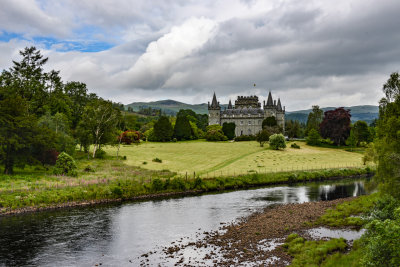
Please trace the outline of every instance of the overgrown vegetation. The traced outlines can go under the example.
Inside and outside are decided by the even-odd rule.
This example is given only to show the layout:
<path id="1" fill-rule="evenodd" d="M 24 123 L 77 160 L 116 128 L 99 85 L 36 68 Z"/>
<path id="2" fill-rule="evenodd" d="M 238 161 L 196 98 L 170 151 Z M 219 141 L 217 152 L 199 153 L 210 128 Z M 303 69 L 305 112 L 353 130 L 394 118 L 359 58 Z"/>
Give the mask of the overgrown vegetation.
<path id="1" fill-rule="evenodd" d="M 166 170 L 160 171 L 151 171 L 125 165 L 122 161 L 117 161 L 110 159 L 91 161 L 82 159 L 79 163 L 78 170 L 79 177 L 61 176 L 53 176 L 46 174 L 34 174 L 29 170 L 30 174 L 26 175 L 10 176 L 6 175 L 0 176 L 0 209 L 2 213 L 19 208 L 30 207 L 43 207 L 70 202 L 74 202 L 109 199 L 130 199 L 135 197 L 157 193 L 178 193 L 190 190 L 209 191 L 244 188 L 279 183 L 301 182 L 308 181 L 317 181 L 334 177 L 368 174 L 369 169 L 343 169 L 312 171 L 284 172 L 272 173 L 250 173 L 245 175 L 224 177 L 207 178 L 179 176 Z M 87 162 L 91 162 L 91 168 L 95 169 L 95 172 L 86 172 Z M 111 170 L 113 175 L 109 176 Z"/>
<path id="2" fill-rule="evenodd" d="M 365 226 L 366 232 L 360 239 L 355 241 L 351 253 L 344 254 L 339 251 L 331 255 L 324 257 L 324 261 L 313 261 L 308 259 L 314 257 L 313 251 L 316 249 L 309 244 L 315 244 L 294 235 L 290 235 L 285 246 L 289 249 L 289 253 L 295 257 L 292 265 L 341 266 L 400 266 L 400 152 L 400 143 L 399 139 L 400 125 L 400 74 L 392 73 L 388 81 L 384 84 L 383 89 L 386 97 L 380 101 L 379 116 L 377 123 L 377 129 L 370 127 L 364 122 L 356 122 L 349 133 L 350 128 L 346 123 L 342 123 L 343 128 L 339 131 L 332 129 L 323 133 L 323 137 L 328 137 L 336 144 L 343 143 L 345 135 L 350 134 L 346 142 L 350 147 L 361 146 L 366 146 L 365 154 L 362 160 L 364 164 L 371 161 L 376 162 L 378 167 L 373 181 L 379 185 L 379 192 L 369 196 L 364 196 L 338 205 L 334 208 L 328 210 L 316 223 L 336 227 L 351 226 L 359 228 Z M 349 116 L 342 109 L 336 119 L 338 127 L 340 120 L 348 122 Z M 308 140 L 317 140 L 314 130 L 310 130 Z M 336 132 L 336 137 L 326 135 L 330 132 Z M 334 238 L 323 243 L 336 242 Z M 320 130 L 325 127 L 326 123 L 320 126 Z M 316 259 L 322 259 L 317 254 Z M 369 143 L 375 138 L 374 143 Z M 335 115 L 331 113 L 329 117 Z"/>
<path id="3" fill-rule="evenodd" d="M 364 217 L 357 215 L 363 215 L 371 211 L 377 201 L 381 197 L 376 193 L 374 194 L 365 196 L 361 196 L 354 200 L 345 202 L 338 205 L 332 209 L 328 209 L 324 215 L 319 218 L 319 219 L 316 223 L 333 227 L 352 226 L 359 228 L 367 223 L 368 219 L 364 216 Z"/>
<path id="4" fill-rule="evenodd" d="M 327 241 L 308 241 L 301 237 L 297 234 L 292 234 L 287 237 L 284 246 L 290 255 L 294 257 L 292 262 L 290 266 L 320 266 L 329 255 L 335 252 L 341 251 L 342 253 L 347 247 L 346 240 L 342 238 L 336 239 L 331 239 Z"/>

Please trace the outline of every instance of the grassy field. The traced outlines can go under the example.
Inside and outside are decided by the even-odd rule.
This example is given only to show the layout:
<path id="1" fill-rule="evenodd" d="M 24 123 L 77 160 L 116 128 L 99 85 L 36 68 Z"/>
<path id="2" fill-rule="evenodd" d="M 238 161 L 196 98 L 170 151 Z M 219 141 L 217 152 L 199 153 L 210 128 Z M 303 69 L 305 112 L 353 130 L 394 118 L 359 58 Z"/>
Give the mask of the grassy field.
<path id="1" fill-rule="evenodd" d="M 302 148 L 298 149 L 291 148 L 289 142 L 287 148 L 281 151 L 269 150 L 267 143 L 264 147 L 260 147 L 258 143 L 254 141 L 244 142 L 208 142 L 200 140 L 194 141 L 171 143 L 165 143 L 145 142 L 137 146 L 133 145 L 129 146 L 121 146 L 120 151 L 120 155 L 126 155 L 127 159 L 125 163 L 132 166 L 140 166 L 147 169 L 158 170 L 168 170 L 182 174 L 187 173 L 193 175 L 193 171 L 198 175 L 222 176 L 226 175 L 243 174 L 249 172 L 269 172 L 284 171 L 349 167 L 362 167 L 361 158 L 363 154 L 345 151 L 343 149 L 325 148 L 308 146 L 303 142 L 297 142 Z M 116 147 L 108 147 L 104 150 L 111 155 L 116 155 Z M 156 158 L 160 158 L 162 163 L 152 161 Z"/>
<path id="2" fill-rule="evenodd" d="M 63 203 L 110 199 L 131 199 L 138 196 L 176 192 L 184 192 L 188 190 L 213 191 L 217 190 L 242 188 L 277 183 L 290 183 L 300 181 L 308 181 L 325 179 L 332 177 L 368 174 L 372 170 L 368 168 L 346 169 L 346 167 L 361 167 L 361 153 L 347 152 L 342 149 L 311 147 L 299 142 L 301 149 L 293 149 L 289 147 L 282 151 L 273 151 L 254 142 L 219 142 L 191 141 L 172 143 L 155 143 L 149 142 L 136 146 L 121 146 L 120 155 L 127 156 L 126 160 L 116 158 L 116 147 L 105 147 L 107 154 L 104 159 L 87 159 L 87 155 L 82 152 L 77 152 L 74 157 L 78 166 L 78 177 L 56 176 L 52 174 L 52 168 L 47 168 L 40 166 L 28 166 L 24 169 L 16 168 L 16 174 L 11 176 L 0 174 L 0 214 L 27 207 L 44 207 Z M 159 158 L 163 162 L 153 162 L 154 158 Z M 199 179 L 202 178 L 215 178 L 215 179 Z"/>

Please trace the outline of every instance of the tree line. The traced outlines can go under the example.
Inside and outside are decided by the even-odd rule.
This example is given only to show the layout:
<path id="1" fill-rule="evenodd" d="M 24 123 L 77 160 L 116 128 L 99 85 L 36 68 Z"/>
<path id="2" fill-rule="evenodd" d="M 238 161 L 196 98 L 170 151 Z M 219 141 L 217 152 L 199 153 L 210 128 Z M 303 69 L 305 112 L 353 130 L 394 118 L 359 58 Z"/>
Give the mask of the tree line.
<path id="1" fill-rule="evenodd" d="M 92 157 L 96 157 L 96 152 L 101 146 L 114 140 L 119 130 L 124 128 L 124 122 L 122 116 L 123 105 L 102 99 L 93 93 L 89 93 L 85 83 L 73 81 L 63 82 L 58 71 L 52 70 L 47 72 L 43 69 L 49 58 L 43 56 L 35 47 L 28 47 L 20 51 L 21 61 L 13 61 L 12 67 L 7 70 L 3 70 L 0 76 L 0 161 L 4 167 L 4 174 L 12 174 L 15 166 L 22 167 L 26 164 L 54 164 L 60 152 L 74 153 L 77 144 L 88 153 L 89 146 L 93 145 Z"/>

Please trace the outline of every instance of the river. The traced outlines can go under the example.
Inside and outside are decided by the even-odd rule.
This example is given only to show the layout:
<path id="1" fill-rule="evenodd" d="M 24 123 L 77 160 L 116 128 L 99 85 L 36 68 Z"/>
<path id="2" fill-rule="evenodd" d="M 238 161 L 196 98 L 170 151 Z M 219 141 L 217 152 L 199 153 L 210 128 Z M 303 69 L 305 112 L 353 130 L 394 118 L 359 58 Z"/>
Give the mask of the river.
<path id="1" fill-rule="evenodd" d="M 150 265 L 173 265 L 169 260 L 162 257 L 162 248 L 180 239 L 191 240 L 202 237 L 203 231 L 215 231 L 222 225 L 228 223 L 273 204 L 292 203 L 333 199 L 351 196 L 356 196 L 369 193 L 365 186 L 365 180 L 343 180 L 341 181 L 301 184 L 290 186 L 278 186 L 185 197 L 139 202 L 128 202 L 81 208 L 76 208 L 19 215 L 0 218 L 0 266 L 93 266 L 97 264 L 107 266 L 138 266 L 141 262 L 140 256 L 145 253 L 154 252 L 148 259 Z"/>

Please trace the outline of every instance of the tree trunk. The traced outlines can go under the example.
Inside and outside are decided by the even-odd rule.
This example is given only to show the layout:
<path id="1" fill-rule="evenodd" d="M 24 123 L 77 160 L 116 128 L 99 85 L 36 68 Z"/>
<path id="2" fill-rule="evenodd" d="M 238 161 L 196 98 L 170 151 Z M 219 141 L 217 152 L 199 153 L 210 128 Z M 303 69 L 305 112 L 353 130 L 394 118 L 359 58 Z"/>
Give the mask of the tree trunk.
<path id="1" fill-rule="evenodd" d="M 116 154 L 117 158 L 118 160 L 119 158 L 119 154 L 120 146 L 122 138 L 122 134 L 121 133 L 119 140 L 117 152 L 117 156 Z"/>
<path id="2" fill-rule="evenodd" d="M 93 149 L 93 156 L 91 157 L 95 158 L 95 156 L 97 148 L 97 142 L 96 142 Z"/>

